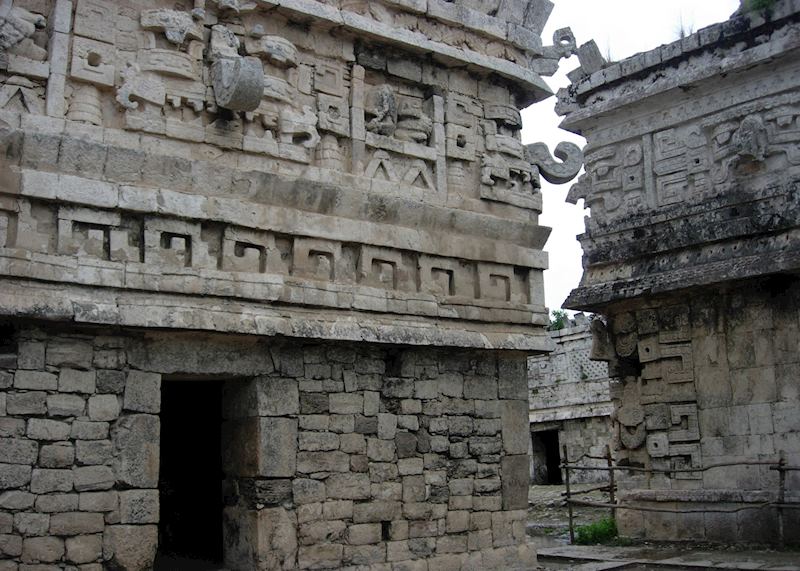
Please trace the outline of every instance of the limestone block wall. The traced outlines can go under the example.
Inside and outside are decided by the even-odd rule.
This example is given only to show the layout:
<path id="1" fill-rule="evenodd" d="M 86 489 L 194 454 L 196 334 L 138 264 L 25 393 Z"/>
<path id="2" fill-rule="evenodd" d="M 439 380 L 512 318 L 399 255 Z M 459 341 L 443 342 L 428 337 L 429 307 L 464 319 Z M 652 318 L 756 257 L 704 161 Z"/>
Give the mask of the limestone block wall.
<path id="1" fill-rule="evenodd" d="M 796 376 L 800 366 L 798 306 L 800 287 L 793 277 L 778 277 L 696 295 L 689 304 L 677 297 L 646 301 L 613 308 L 608 317 L 619 348 L 625 340 L 635 340 L 641 351 L 624 359 L 627 369 L 612 387 L 615 406 L 614 434 L 619 462 L 664 470 L 681 469 L 685 472 L 647 475 L 622 472 L 619 478 L 622 503 L 648 507 L 671 506 L 681 513 L 640 512 L 624 510 L 618 512 L 619 525 L 626 535 L 655 539 L 775 542 L 779 534 L 776 508 L 762 505 L 777 500 L 779 474 L 765 465 L 747 465 L 747 461 L 775 461 L 782 455 L 791 466 L 800 463 L 800 401 Z M 796 512 L 786 509 L 784 531 L 787 541 L 798 535 L 800 520 Z M 787 501 L 800 501 L 800 478 L 796 472 L 786 474 Z"/>
<path id="2" fill-rule="evenodd" d="M 225 510 L 225 557 L 230 569 L 423 569 L 439 565 L 457 569 L 524 568 L 535 564 L 535 553 L 524 544 L 529 478 L 525 358 L 487 353 L 377 347 L 340 343 L 284 343 L 263 338 L 63 329 L 22 326 L 3 350 L 0 401 L 0 537 L 1 569 L 106 569 L 145 570 L 151 566 L 158 544 L 161 383 L 185 377 L 225 379 L 221 403 Z"/>
<path id="3" fill-rule="evenodd" d="M 227 561 L 240 569 L 348 568 L 427 569 L 429 560 L 457 569 L 527 566 L 533 554 L 523 547 L 528 445 L 525 354 L 550 350 L 542 277 L 548 228 L 540 226 L 541 178 L 562 184 L 579 172 L 583 153 L 574 145 L 560 144 L 553 157 L 544 144 L 522 145 L 520 110 L 552 95 L 544 79 L 578 48 L 568 28 L 544 43 L 540 35 L 554 4 L 548 0 L 273 0 L 0 0 L 0 314 L 19 330 L 19 352 L 11 350 L 0 402 L 30 402 L 29 408 L 8 409 L 13 438 L 3 450 L 10 494 L 23 499 L 3 512 L 9 559 L 0 568 L 89 566 L 128 570 L 147 569 L 156 547 L 159 433 L 158 385 L 190 377 L 223 382 Z M 68 517 L 37 509 L 37 501 L 52 494 L 64 496 L 63 511 L 85 527 L 59 528 Z M 61 338 L 89 356 L 77 363 L 52 357 Z M 103 493 L 104 503 L 80 508 L 83 493 Z M 87 464 L 83 451 L 92 449 L 98 464 Z M 40 360 L 24 365 L 33 345 Z M 40 522 L 35 531 L 14 520 Z M 123 515 L 122 501 L 139 502 Z"/>
<path id="4" fill-rule="evenodd" d="M 777 473 L 751 462 L 776 462 L 781 458 L 798 465 L 800 404 L 795 373 L 798 351 L 798 206 L 798 63 L 800 6 L 795 2 L 780 0 L 764 11 L 740 10 L 728 21 L 706 28 L 684 39 L 600 69 L 576 69 L 572 86 L 562 92 L 559 108 L 566 116 L 565 125 L 587 136 L 587 174 L 571 191 L 571 200 L 584 199 L 591 212 L 582 240 L 585 271 L 580 287 L 573 291 L 566 306 L 598 312 L 605 318 L 594 322 L 593 358 L 608 361 L 615 409 L 612 417 L 620 462 L 663 473 L 630 473 L 622 479 L 621 505 L 641 505 L 656 511 L 618 510 L 622 533 L 664 540 L 777 541 Z M 798 537 L 797 512 L 786 510 L 785 539 Z M 800 480 L 794 474 L 787 478 L 787 497 L 798 498 Z"/>

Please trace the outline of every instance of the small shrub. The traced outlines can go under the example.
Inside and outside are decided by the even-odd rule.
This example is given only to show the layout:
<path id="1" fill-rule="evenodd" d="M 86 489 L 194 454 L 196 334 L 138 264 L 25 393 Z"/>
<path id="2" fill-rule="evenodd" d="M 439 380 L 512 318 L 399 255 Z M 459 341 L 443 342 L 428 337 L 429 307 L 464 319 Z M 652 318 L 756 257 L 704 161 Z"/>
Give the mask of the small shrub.
<path id="1" fill-rule="evenodd" d="M 597 522 L 576 528 L 575 544 L 588 545 L 608 543 L 616 538 L 618 533 L 615 519 L 611 518 L 606 518 Z"/>

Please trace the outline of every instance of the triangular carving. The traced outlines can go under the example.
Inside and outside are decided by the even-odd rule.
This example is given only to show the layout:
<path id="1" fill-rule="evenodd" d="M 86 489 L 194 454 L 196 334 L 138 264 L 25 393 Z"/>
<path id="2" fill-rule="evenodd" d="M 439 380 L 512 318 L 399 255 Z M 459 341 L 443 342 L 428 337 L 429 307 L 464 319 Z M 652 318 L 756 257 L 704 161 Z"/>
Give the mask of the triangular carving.
<path id="1" fill-rule="evenodd" d="M 388 154 L 383 151 L 376 151 L 371 161 L 365 171 L 365 176 L 369 178 L 377 178 L 378 173 L 382 171 L 383 175 L 387 181 L 393 182 L 397 182 L 399 178 Z"/>
<path id="2" fill-rule="evenodd" d="M 403 182 L 411 186 L 415 186 L 433 191 L 436 190 L 435 185 L 428 171 L 427 165 L 421 160 L 414 161 L 404 177 Z M 417 183 L 421 181 L 421 185 Z"/>

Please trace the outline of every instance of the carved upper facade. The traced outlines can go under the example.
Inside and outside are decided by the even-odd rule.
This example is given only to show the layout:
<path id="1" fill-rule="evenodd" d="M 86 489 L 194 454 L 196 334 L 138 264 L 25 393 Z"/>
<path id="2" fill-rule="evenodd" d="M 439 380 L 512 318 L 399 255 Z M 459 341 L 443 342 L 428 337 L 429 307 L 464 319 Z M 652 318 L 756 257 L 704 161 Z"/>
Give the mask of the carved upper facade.
<path id="1" fill-rule="evenodd" d="M 574 145 L 558 145 L 555 160 L 544 145 L 522 145 L 520 109 L 550 94 L 540 75 L 550 74 L 576 47 L 570 30 L 558 31 L 554 46 L 542 47 L 540 32 L 553 5 L 548 1 L 428 1 L 199 0 L 180 2 L 133 0 L 0 0 L 0 273 L 3 283 L 0 305 L 4 313 L 125 325 L 192 328 L 390 342 L 538 349 L 549 345 L 540 328 L 548 322 L 541 289 L 548 229 L 537 225 L 541 209 L 540 178 L 565 183 L 579 171 L 583 156 Z"/>
<path id="2" fill-rule="evenodd" d="M 768 12 L 742 10 L 727 21 L 704 29 L 684 39 L 609 66 L 589 54 L 581 68 L 572 73 L 573 85 L 559 93 L 558 111 L 566 116 L 562 126 L 587 136 L 586 173 L 572 189 L 567 200 L 583 199 L 591 212 L 582 241 L 585 271 L 581 286 L 567 300 L 571 307 L 596 310 L 616 300 L 798 269 L 796 229 L 798 225 L 797 183 L 800 178 L 800 94 L 798 90 L 799 7 L 796 2 L 777 1 Z"/>

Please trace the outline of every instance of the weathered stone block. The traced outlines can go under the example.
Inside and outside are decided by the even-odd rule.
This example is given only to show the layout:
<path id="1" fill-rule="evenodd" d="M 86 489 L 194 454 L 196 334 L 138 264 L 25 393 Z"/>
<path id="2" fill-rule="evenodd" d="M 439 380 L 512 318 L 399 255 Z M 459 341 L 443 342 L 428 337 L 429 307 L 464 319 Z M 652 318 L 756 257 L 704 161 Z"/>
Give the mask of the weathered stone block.
<path id="1" fill-rule="evenodd" d="M 119 506 L 119 493 L 115 491 L 102 491 L 100 492 L 84 492 L 79 495 L 75 504 L 80 511 L 95 512 L 109 512 L 118 510 Z M 61 511 L 71 511 L 69 510 L 58 510 Z"/>
<path id="2" fill-rule="evenodd" d="M 68 443 L 57 443 L 55 444 L 42 446 L 39 455 L 39 466 L 45 468 L 63 468 L 72 466 L 75 458 L 75 449 L 73 445 Z"/>
<path id="3" fill-rule="evenodd" d="M 159 494 L 157 490 L 131 490 L 119 492 L 119 501 L 120 523 L 125 524 L 139 524 L 158 523 L 159 517 Z"/>
<path id="4" fill-rule="evenodd" d="M 398 460 L 398 471 L 401 476 L 422 474 L 424 469 L 424 462 L 422 458 L 415 457 L 417 458 L 407 458 Z"/>
<path id="5" fill-rule="evenodd" d="M 42 415 L 47 412 L 46 405 L 46 400 L 47 394 L 43 392 L 27 392 L 23 393 L 7 394 L 6 411 L 8 415 Z"/>
<path id="6" fill-rule="evenodd" d="M 333 414 L 361 414 L 364 409 L 364 400 L 362 395 L 350 393 L 338 393 L 330 395 L 330 412 Z"/>
<path id="7" fill-rule="evenodd" d="M 96 395 L 89 398 L 88 403 L 88 416 L 93 421 L 112 421 L 119 417 L 121 407 L 117 396 L 110 394 Z"/>
<path id="8" fill-rule="evenodd" d="M 72 423 L 71 430 L 71 438 L 79 440 L 101 440 L 109 438 L 109 424 L 106 422 L 101 422 L 81 421 L 77 420 Z"/>
<path id="9" fill-rule="evenodd" d="M 96 374 L 96 388 L 99 393 L 116 394 L 121 394 L 124 392 L 126 383 L 126 375 L 123 371 L 111 370 L 98 370 Z"/>
<path id="10" fill-rule="evenodd" d="M 159 458 L 160 424 L 157 416 L 138 414 L 124 417 L 117 422 L 113 438 L 115 454 L 115 469 L 118 481 L 132 487 L 141 488 L 155 488 L 158 484 Z M 128 532 L 125 528 L 116 532 L 112 539 L 122 541 Z"/>
<path id="11" fill-rule="evenodd" d="M 158 530 L 157 526 L 148 525 L 142 526 L 118 525 L 106 526 L 103 535 L 103 556 L 109 565 L 130 571 L 146 571 L 152 567 L 158 542 Z"/>
<path id="12" fill-rule="evenodd" d="M 294 515 L 283 508 L 266 508 L 257 512 L 226 508 L 225 517 L 233 527 L 226 525 L 225 529 L 235 529 L 238 533 L 225 536 L 226 552 L 226 565 L 232 568 L 238 567 L 245 568 L 250 565 L 254 559 L 263 561 L 267 568 L 291 568 L 296 565 L 297 547 L 297 520 Z"/>
<path id="13" fill-rule="evenodd" d="M 370 523 L 386 521 L 392 521 L 399 518 L 402 510 L 402 503 L 394 501 L 371 501 L 371 502 L 354 505 L 353 519 L 354 523 Z"/>
<path id="14" fill-rule="evenodd" d="M 96 561 L 102 557 L 102 544 L 103 546 L 102 535 L 84 535 L 67 538 L 65 543 L 66 551 L 66 559 L 70 562 L 78 564 L 90 563 Z"/>
<path id="15" fill-rule="evenodd" d="M 369 499 L 370 495 L 370 477 L 366 474 L 332 474 L 326 481 L 327 498 L 355 500 Z"/>
<path id="16" fill-rule="evenodd" d="M 304 451 L 321 451 L 338 450 L 340 446 L 340 439 L 339 435 L 325 432 L 310 432 L 302 431 L 299 436 L 299 450 Z"/>
<path id="17" fill-rule="evenodd" d="M 17 366 L 19 369 L 40 370 L 44 369 L 45 363 L 45 343 L 33 341 L 26 341 L 18 343 L 17 358 Z"/>
<path id="18" fill-rule="evenodd" d="M 241 476 L 256 476 L 280 478 L 294 477 L 297 458 L 297 420 L 277 417 L 265 417 L 263 418 L 249 418 L 226 422 L 223 426 L 223 457 L 225 464 L 234 473 Z"/>
<path id="19" fill-rule="evenodd" d="M 405 399 L 414 397 L 415 383 L 413 379 L 407 378 L 399 378 L 389 377 L 384 379 L 384 382 L 381 391 L 382 395 L 387 398 L 396 398 Z M 417 396 L 417 398 L 422 398 L 424 397 Z"/>
<path id="20" fill-rule="evenodd" d="M 72 513 L 60 513 L 52 514 L 50 518 L 50 532 L 52 535 L 65 536 L 70 536 L 97 533 L 102 533 L 105 527 L 103 515 L 98 513 L 74 512 Z"/>
<path id="21" fill-rule="evenodd" d="M 517 455 L 515 456 L 505 456 L 502 460 L 502 465 L 501 469 L 502 477 L 502 488 L 503 510 L 516 510 L 527 509 L 528 505 L 528 496 L 530 476 L 529 469 L 529 459 L 527 455 Z"/>
<path id="22" fill-rule="evenodd" d="M 527 454 L 530 437 L 529 435 L 528 406 L 526 401 L 503 401 L 501 415 L 503 444 L 506 454 Z"/>
<path id="23" fill-rule="evenodd" d="M 33 465 L 36 461 L 38 454 L 38 446 L 36 442 L 32 440 L 13 438 L 0 438 L 0 463 L 15 464 Z"/>
<path id="24" fill-rule="evenodd" d="M 402 431 L 397 433 L 395 440 L 396 449 L 398 458 L 409 458 L 415 455 L 417 451 L 419 441 L 417 436 L 409 432 Z M 421 453 L 428 450 L 420 450 Z"/>
<path id="25" fill-rule="evenodd" d="M 62 368 L 58 378 L 58 390 L 67 393 L 80 393 L 91 394 L 95 392 L 96 388 L 96 373 L 93 371 L 88 371 L 66 368 Z"/>
<path id="26" fill-rule="evenodd" d="M 367 441 L 367 455 L 371 461 L 382 462 L 391 462 L 395 460 L 395 445 L 394 441 L 381 440 L 377 438 L 369 438 Z"/>
<path id="27" fill-rule="evenodd" d="M 327 520 L 347 520 L 352 519 L 354 502 L 351 500 L 333 500 L 331 501 L 326 501 L 323 505 L 323 517 Z"/>
<path id="28" fill-rule="evenodd" d="M 86 405 L 85 399 L 81 396 L 69 394 L 56 394 L 47 396 L 47 412 L 49 416 L 60 417 L 82 416 Z"/>
<path id="29" fill-rule="evenodd" d="M 325 484 L 317 480 L 309 479 L 297 478 L 293 480 L 293 496 L 295 504 L 307 504 L 324 501 L 326 497 L 325 488 Z"/>
<path id="30" fill-rule="evenodd" d="M 407 476 L 403 477 L 403 500 L 405 503 L 414 502 L 422 502 L 426 501 L 428 497 L 426 484 L 423 476 L 415 475 L 417 476 Z"/>
<path id="31" fill-rule="evenodd" d="M 37 440 L 53 441 L 64 440 L 70 437 L 71 427 L 69 423 L 47 419 L 33 418 L 28 421 L 28 426 L 27 433 L 28 437 Z"/>
<path id="32" fill-rule="evenodd" d="M 157 374 L 134 370 L 129 372 L 127 378 L 124 392 L 123 407 L 126 410 L 148 413 L 159 413 L 161 406 L 161 376 Z"/>
<path id="33" fill-rule="evenodd" d="M 340 451 L 351 454 L 366 454 L 367 444 L 366 439 L 363 435 L 356 433 L 349 434 L 343 434 L 340 438 Z"/>
<path id="34" fill-rule="evenodd" d="M 313 569 L 336 568 L 341 567 L 343 552 L 343 545 L 323 544 L 322 545 L 306 546 L 300 546 L 298 553 L 298 565 L 300 569 Z"/>
<path id="35" fill-rule="evenodd" d="M 48 533 L 50 521 L 50 516 L 46 514 L 28 513 L 16 513 L 13 517 L 13 521 L 14 529 L 19 533 L 25 536 L 43 536 Z"/>
<path id="36" fill-rule="evenodd" d="M 45 513 L 58 513 L 75 511 L 78 509 L 79 501 L 78 494 L 48 494 L 46 495 L 41 495 L 36 498 L 35 506 L 38 511 Z"/>
<path id="37" fill-rule="evenodd" d="M 115 482 L 115 478 L 113 470 L 107 466 L 88 466 L 86 467 L 77 467 L 73 469 L 74 477 L 74 486 L 76 491 L 86 491 L 103 490 L 111 488 Z"/>
<path id="38" fill-rule="evenodd" d="M 313 521 L 299 525 L 299 538 L 301 545 L 315 545 L 333 542 L 336 543 L 341 542 L 345 534 L 347 526 L 344 521 Z"/>
<path id="39" fill-rule="evenodd" d="M 292 379 L 286 379 L 262 377 L 256 381 L 258 388 L 258 414 L 261 416 L 285 416 L 298 414 L 300 411 L 298 385 L 296 380 Z"/>
<path id="40" fill-rule="evenodd" d="M 53 492 L 68 492 L 72 490 L 73 486 L 73 474 L 71 470 L 41 469 L 34 469 L 30 477 L 30 492 L 38 494 Z"/>
<path id="41" fill-rule="evenodd" d="M 374 524 L 355 524 L 348 527 L 347 532 L 347 542 L 351 545 L 365 545 L 376 544 L 380 542 L 382 537 L 381 524 L 376 523 Z"/>
<path id="42" fill-rule="evenodd" d="M 14 387 L 18 389 L 36 390 L 53 391 L 57 389 L 58 385 L 58 378 L 53 374 L 39 371 L 17 370 L 14 375 Z"/>
<path id="43" fill-rule="evenodd" d="M 386 440 L 391 440 L 395 438 L 398 424 L 398 416 L 393 414 L 388 414 L 382 413 L 378 415 L 378 438 Z"/>
<path id="44" fill-rule="evenodd" d="M 307 393 L 300 393 L 300 410 L 301 414 L 326 414 L 330 412 L 329 395 L 325 394 Z"/>
<path id="45" fill-rule="evenodd" d="M 59 367 L 69 367 L 77 369 L 87 369 L 91 367 L 93 352 L 93 348 L 91 344 L 87 342 L 71 339 L 54 339 L 48 342 L 46 353 L 46 360 L 48 365 Z"/>
<path id="46" fill-rule="evenodd" d="M 106 440 L 80 440 L 75 443 L 75 457 L 78 462 L 83 465 L 103 465 L 112 460 L 113 454 L 113 446 L 111 442 Z"/>
<path id="47" fill-rule="evenodd" d="M 21 555 L 22 551 L 23 538 L 18 535 L 4 534 L 0 534 L 0 554 L 11 557 L 18 557 Z M 12 571 L 17 571 L 17 565 L 15 562 Z"/>
<path id="48" fill-rule="evenodd" d="M 14 510 L 24 510 L 33 506 L 35 498 L 35 496 L 27 492 L 17 490 L 13 490 L 0 493 L 0 508 L 11 511 Z"/>
<path id="49" fill-rule="evenodd" d="M 390 462 L 370 462 L 369 467 L 370 477 L 372 482 L 381 482 L 397 480 L 399 475 L 399 471 L 396 463 Z"/>
<path id="50" fill-rule="evenodd" d="M 21 560 L 25 563 L 31 564 L 36 563 L 50 563 L 59 561 L 65 553 L 64 540 L 56 537 L 34 537 L 25 539 L 22 544 Z"/>
<path id="51" fill-rule="evenodd" d="M 356 433 L 363 434 L 377 434 L 378 426 L 378 420 L 376 416 L 368 417 L 357 415 L 355 417 L 355 424 L 354 428 Z"/>
<path id="52" fill-rule="evenodd" d="M 331 415 L 330 420 L 330 431 L 343 434 L 355 432 L 355 415 Z"/>
<path id="53" fill-rule="evenodd" d="M 500 399 L 528 400 L 527 361 L 523 358 L 503 358 L 498 360 L 498 393 Z"/>
<path id="54" fill-rule="evenodd" d="M 301 452 L 297 453 L 297 471 L 301 473 L 310 474 L 321 472 L 348 472 L 350 469 L 350 460 L 348 455 L 339 451 L 330 451 L 326 452 Z"/>

